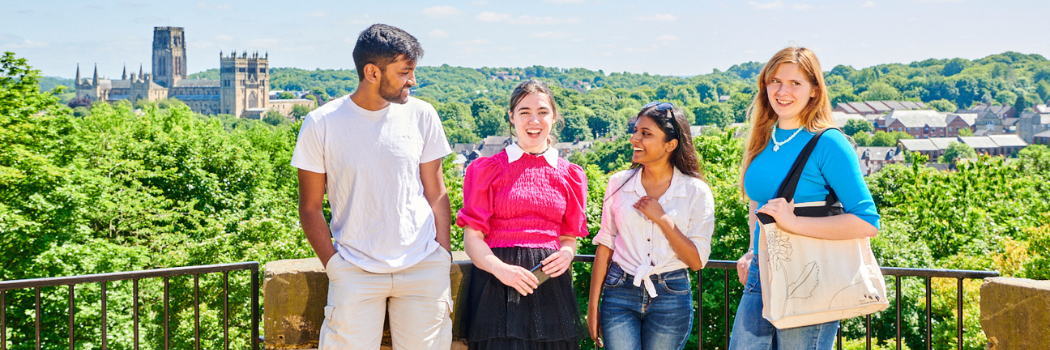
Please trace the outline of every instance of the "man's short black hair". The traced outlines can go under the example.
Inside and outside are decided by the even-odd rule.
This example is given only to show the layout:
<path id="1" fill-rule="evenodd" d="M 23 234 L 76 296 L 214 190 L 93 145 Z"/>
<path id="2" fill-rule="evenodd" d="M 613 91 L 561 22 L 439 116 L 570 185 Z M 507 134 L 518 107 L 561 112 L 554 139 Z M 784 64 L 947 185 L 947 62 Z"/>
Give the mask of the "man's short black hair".
<path id="1" fill-rule="evenodd" d="M 415 62 L 423 56 L 423 49 L 415 37 L 399 28 L 383 24 L 374 24 L 360 33 L 353 52 L 353 57 L 359 80 L 364 80 L 364 67 L 368 64 L 373 64 L 384 70 L 388 64 L 395 62 L 399 56 L 411 62 Z"/>

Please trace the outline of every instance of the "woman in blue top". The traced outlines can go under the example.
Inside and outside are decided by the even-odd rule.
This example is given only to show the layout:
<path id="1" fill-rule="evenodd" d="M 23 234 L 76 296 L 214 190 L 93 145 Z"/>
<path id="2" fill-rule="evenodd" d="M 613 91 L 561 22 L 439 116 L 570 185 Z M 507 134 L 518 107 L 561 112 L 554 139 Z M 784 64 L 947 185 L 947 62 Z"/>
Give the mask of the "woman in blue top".
<path id="1" fill-rule="evenodd" d="M 813 52 L 807 48 L 789 47 L 777 52 L 764 67 L 758 78 L 758 89 L 748 114 L 752 127 L 746 142 L 741 184 L 743 196 L 749 200 L 749 226 L 752 230 L 751 245 L 747 253 L 737 261 L 738 278 L 746 285 L 736 314 L 729 349 L 832 349 L 839 321 L 787 329 L 777 329 L 761 315 L 763 306 L 756 250 L 758 232 L 756 213 L 769 214 L 784 230 L 822 239 L 850 239 L 876 236 L 879 216 L 859 168 L 857 157 L 849 140 L 837 130 L 830 130 L 821 137 L 806 164 L 792 202 L 773 197 L 803 148 L 818 131 L 835 127 L 831 117 L 832 111 L 820 64 Z M 831 188 L 844 206 L 845 214 L 827 217 L 799 217 L 794 215 L 794 202 L 823 201 Z"/>

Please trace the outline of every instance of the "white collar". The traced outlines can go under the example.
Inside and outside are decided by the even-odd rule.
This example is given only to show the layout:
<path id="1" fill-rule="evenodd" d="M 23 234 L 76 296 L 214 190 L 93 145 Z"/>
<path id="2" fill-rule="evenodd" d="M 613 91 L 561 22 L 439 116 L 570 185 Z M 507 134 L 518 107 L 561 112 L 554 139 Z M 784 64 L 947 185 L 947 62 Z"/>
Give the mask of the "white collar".
<path id="1" fill-rule="evenodd" d="M 506 150 L 508 157 L 508 163 L 512 163 L 520 159 L 526 152 L 515 143 L 512 143 L 504 149 Z M 557 168 L 558 158 L 558 151 L 554 147 L 550 147 L 541 155 L 551 167 Z"/>
<path id="2" fill-rule="evenodd" d="M 681 186 L 685 175 L 678 169 L 672 165 L 673 172 L 671 182 L 668 188 L 665 192 L 665 196 L 670 197 L 687 197 L 688 195 L 685 186 Z M 625 191 L 634 192 L 639 195 L 644 194 L 644 188 L 641 183 L 641 175 L 640 173 L 633 176 L 626 185 L 625 184 L 622 190 Z M 638 173 L 644 170 L 641 168 L 637 169 Z"/>

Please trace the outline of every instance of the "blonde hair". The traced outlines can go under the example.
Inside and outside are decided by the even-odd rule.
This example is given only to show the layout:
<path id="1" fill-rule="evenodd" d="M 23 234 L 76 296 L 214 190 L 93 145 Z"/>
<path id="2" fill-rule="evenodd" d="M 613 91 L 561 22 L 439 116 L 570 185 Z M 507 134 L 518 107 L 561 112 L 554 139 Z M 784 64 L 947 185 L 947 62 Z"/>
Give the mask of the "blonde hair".
<path id="1" fill-rule="evenodd" d="M 742 198 L 748 199 L 744 184 L 744 179 L 747 169 L 752 161 L 764 150 L 770 141 L 770 137 L 778 117 L 770 104 L 766 88 L 769 81 L 781 65 L 787 63 L 796 64 L 813 87 L 814 95 L 798 116 L 800 125 L 810 132 L 815 132 L 825 129 L 835 127 L 832 117 L 832 110 L 820 64 L 816 56 L 811 50 L 801 47 L 788 47 L 777 52 L 767 63 L 762 70 L 758 78 L 758 88 L 748 111 L 748 119 L 751 125 L 746 141 L 740 175 L 740 187 Z"/>

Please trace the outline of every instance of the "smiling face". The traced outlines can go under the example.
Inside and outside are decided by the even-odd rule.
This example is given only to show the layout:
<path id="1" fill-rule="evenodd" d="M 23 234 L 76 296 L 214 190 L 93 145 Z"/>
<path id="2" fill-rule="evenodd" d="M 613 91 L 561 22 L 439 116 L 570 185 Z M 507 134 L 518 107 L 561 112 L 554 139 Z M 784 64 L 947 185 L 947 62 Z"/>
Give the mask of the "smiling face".
<path id="1" fill-rule="evenodd" d="M 635 133 L 629 138 L 633 149 L 632 162 L 644 165 L 653 164 L 657 164 L 660 162 L 670 162 L 670 157 L 677 145 L 678 140 L 674 139 L 670 141 L 666 141 L 667 135 L 657 124 L 651 117 L 643 115 L 637 118 L 635 125 Z"/>
<path id="2" fill-rule="evenodd" d="M 770 105 L 779 118 L 781 125 L 798 125 L 798 116 L 816 94 L 813 85 L 799 68 L 798 64 L 790 63 L 783 63 L 777 69 L 774 75 L 767 81 L 766 90 Z"/>
<path id="3" fill-rule="evenodd" d="M 551 98 L 545 93 L 529 93 L 520 100 L 509 113 L 510 122 L 513 126 L 518 140 L 518 145 L 527 152 L 536 153 L 545 151 L 548 146 L 548 138 L 555 122 L 555 114 L 551 104 Z"/>
<path id="4" fill-rule="evenodd" d="M 387 101 L 393 103 L 403 104 L 407 102 L 410 92 L 410 88 L 416 85 L 414 72 L 416 67 L 416 62 L 406 60 L 403 56 L 399 56 L 395 61 L 389 64 L 383 69 L 379 86 L 379 93 L 382 98 Z"/>

